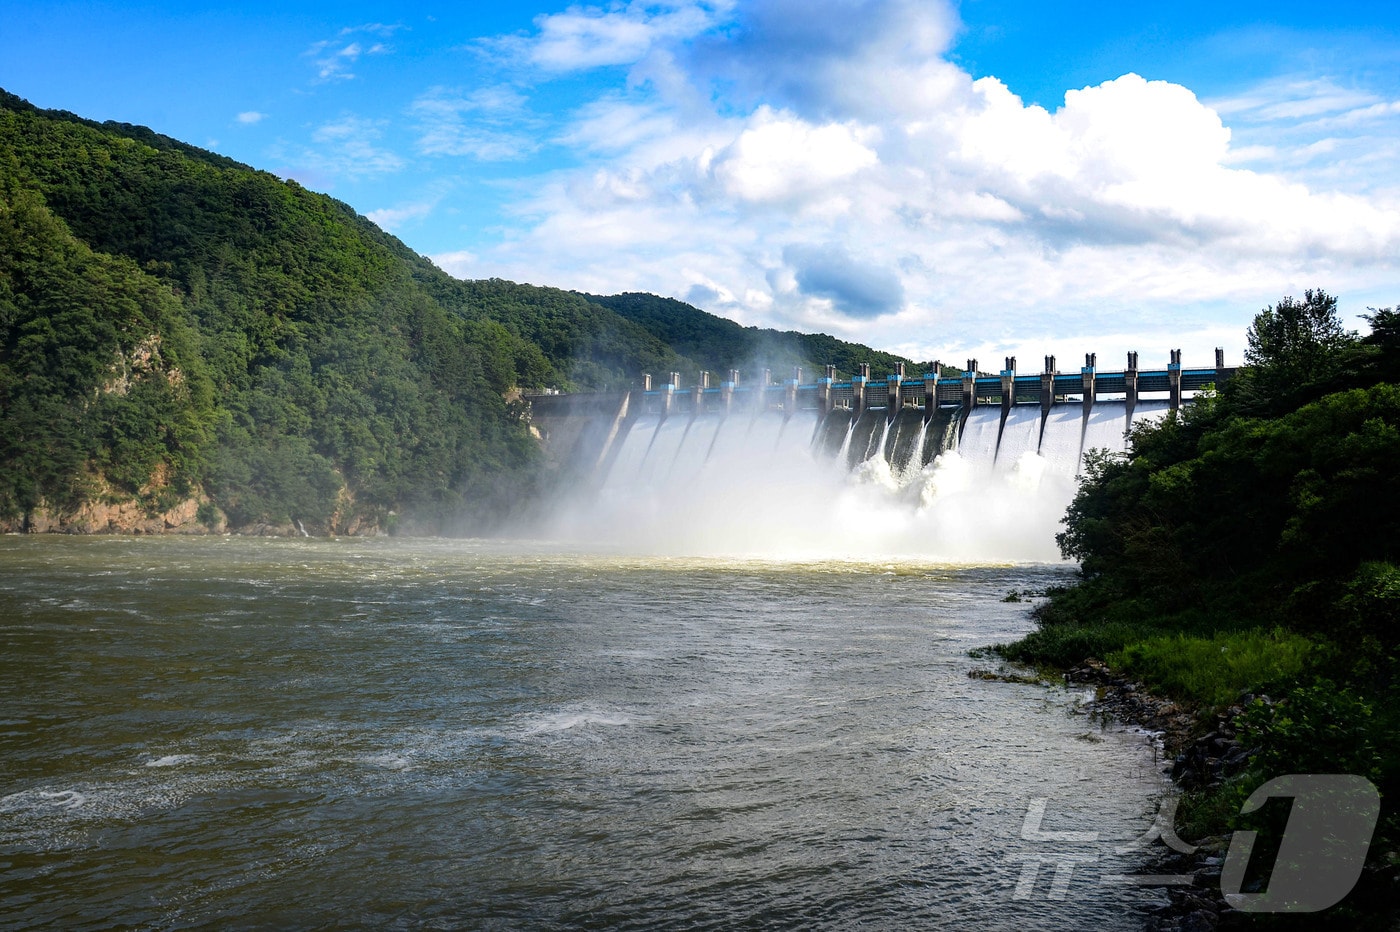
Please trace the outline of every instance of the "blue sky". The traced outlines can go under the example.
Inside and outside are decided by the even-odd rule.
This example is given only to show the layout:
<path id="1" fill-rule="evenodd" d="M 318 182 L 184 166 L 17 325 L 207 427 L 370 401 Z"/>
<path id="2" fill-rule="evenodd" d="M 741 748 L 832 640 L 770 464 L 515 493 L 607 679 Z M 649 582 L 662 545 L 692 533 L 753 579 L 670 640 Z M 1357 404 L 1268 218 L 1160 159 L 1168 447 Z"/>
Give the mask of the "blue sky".
<path id="1" fill-rule="evenodd" d="M 470 3 L 439 8 L 387 5 L 0 3 L 0 86 L 41 106 L 146 125 L 341 198 L 453 273 L 605 292 L 644 290 L 677 297 L 746 323 L 828 332 L 923 358 L 1075 357 L 1092 349 L 1107 359 L 1133 348 L 1155 363 L 1173 346 L 1206 363 L 1217 344 L 1238 360 L 1248 319 L 1264 304 L 1318 285 L 1340 295 L 1348 315 L 1400 302 L 1400 14 L 1388 3 L 1080 3 L 918 0 L 674 0 L 591 5 Z"/>

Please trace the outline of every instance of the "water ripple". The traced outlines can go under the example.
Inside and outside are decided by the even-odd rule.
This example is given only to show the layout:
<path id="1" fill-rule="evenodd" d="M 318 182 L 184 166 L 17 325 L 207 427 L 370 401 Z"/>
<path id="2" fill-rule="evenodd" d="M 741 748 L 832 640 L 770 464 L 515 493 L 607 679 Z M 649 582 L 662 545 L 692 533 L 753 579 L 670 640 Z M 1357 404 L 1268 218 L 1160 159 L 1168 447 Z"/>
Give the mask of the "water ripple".
<path id="1" fill-rule="evenodd" d="M 0 709 L 0 860 L 0 908 L 27 927 L 234 927 L 719 929 L 971 927 L 1028 930 L 1130 926 L 1153 893 L 1100 886 L 1097 876 L 1129 869 L 1107 843 L 1071 898 L 1015 900 L 1021 824 L 1031 799 L 1048 798 L 1055 824 L 1127 840 L 1142 835 L 1163 782 L 1146 737 L 1090 724 L 1072 692 L 969 679 L 967 648 L 1013 637 L 1028 626 L 1020 607 L 999 602 L 1008 589 L 1041 588 L 1064 575 L 1060 567 L 941 567 L 899 562 L 782 564 L 556 553 L 541 545 L 468 542 L 0 539 Z"/>

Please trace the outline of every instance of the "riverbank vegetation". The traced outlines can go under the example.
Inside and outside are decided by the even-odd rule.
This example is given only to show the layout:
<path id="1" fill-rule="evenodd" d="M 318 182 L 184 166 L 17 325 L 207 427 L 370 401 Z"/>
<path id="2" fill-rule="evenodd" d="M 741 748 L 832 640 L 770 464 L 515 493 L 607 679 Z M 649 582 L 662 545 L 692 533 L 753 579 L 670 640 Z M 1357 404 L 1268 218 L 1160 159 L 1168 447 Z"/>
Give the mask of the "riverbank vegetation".
<path id="1" fill-rule="evenodd" d="M 1254 755 L 1245 771 L 1188 797 L 1182 812 L 1197 830 L 1216 834 L 1238 827 L 1239 803 L 1264 780 L 1287 773 L 1356 773 L 1370 778 L 1383 792 L 1382 824 L 1371 852 L 1373 868 L 1393 867 L 1400 834 L 1400 555 L 1400 314 L 1394 309 L 1372 310 L 1367 336 L 1347 332 L 1338 321 L 1335 299 L 1319 289 L 1261 310 L 1248 332 L 1247 365 L 1216 392 L 1206 394 L 1159 424 L 1135 429 L 1126 456 L 1091 455 L 1058 541 L 1064 556 L 1082 565 L 1077 584 L 1054 591 L 1034 611 L 1039 628 L 1026 638 L 997 650 L 1012 661 L 1067 668 L 1091 657 L 1211 716 L 1234 704 Z"/>

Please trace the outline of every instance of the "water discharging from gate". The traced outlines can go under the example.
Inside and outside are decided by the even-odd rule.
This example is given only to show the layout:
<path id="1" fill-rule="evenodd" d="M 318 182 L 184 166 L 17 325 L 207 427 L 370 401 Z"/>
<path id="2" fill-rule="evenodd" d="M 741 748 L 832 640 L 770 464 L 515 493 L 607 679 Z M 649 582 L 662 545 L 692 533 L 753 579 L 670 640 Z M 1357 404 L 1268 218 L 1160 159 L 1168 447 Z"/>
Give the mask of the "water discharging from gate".
<path id="1" fill-rule="evenodd" d="M 544 533 L 572 543 L 637 553 L 780 559 L 873 559 L 906 557 L 953 562 L 1032 562 L 1060 560 L 1054 537 L 1073 494 L 1084 451 L 1097 448 L 1123 452 L 1129 423 L 1125 404 L 1100 400 L 1085 419 L 1079 403 L 1055 405 L 1042 421 L 1039 405 L 1012 406 L 1003 423 L 1000 407 L 974 408 L 962 424 L 956 410 L 940 410 L 926 425 L 919 410 L 909 408 L 890 421 L 883 409 L 869 409 L 855 421 L 849 411 L 784 413 L 773 411 L 639 416 L 619 443 L 615 457 L 597 485 L 582 483 L 556 511 Z M 1167 402 L 1137 401 L 1131 424 L 1163 416 Z"/>

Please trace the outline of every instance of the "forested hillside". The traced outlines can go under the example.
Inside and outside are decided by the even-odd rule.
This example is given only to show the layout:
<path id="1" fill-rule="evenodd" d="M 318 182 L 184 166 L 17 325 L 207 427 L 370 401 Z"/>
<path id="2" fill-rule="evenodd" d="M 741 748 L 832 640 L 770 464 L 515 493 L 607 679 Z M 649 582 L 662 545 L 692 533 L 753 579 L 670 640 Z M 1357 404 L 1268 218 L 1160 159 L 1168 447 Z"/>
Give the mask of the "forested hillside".
<path id="1" fill-rule="evenodd" d="M 502 517 L 541 480 L 538 453 L 516 395 L 519 390 L 627 387 L 644 371 L 695 373 L 749 362 L 750 355 L 700 341 L 675 346 L 664 314 L 635 320 L 581 294 L 496 280 L 464 282 L 453 279 L 341 202 L 145 129 L 42 110 L 0 90 L 0 523 L 102 530 L 101 506 L 133 501 L 154 527 L 187 520 L 195 505 L 208 526 L 304 528 L 313 533 L 382 529 L 479 529 Z M 885 355 L 824 337 L 833 363 L 885 362 Z M 703 313 L 675 302 L 677 315 Z"/>

